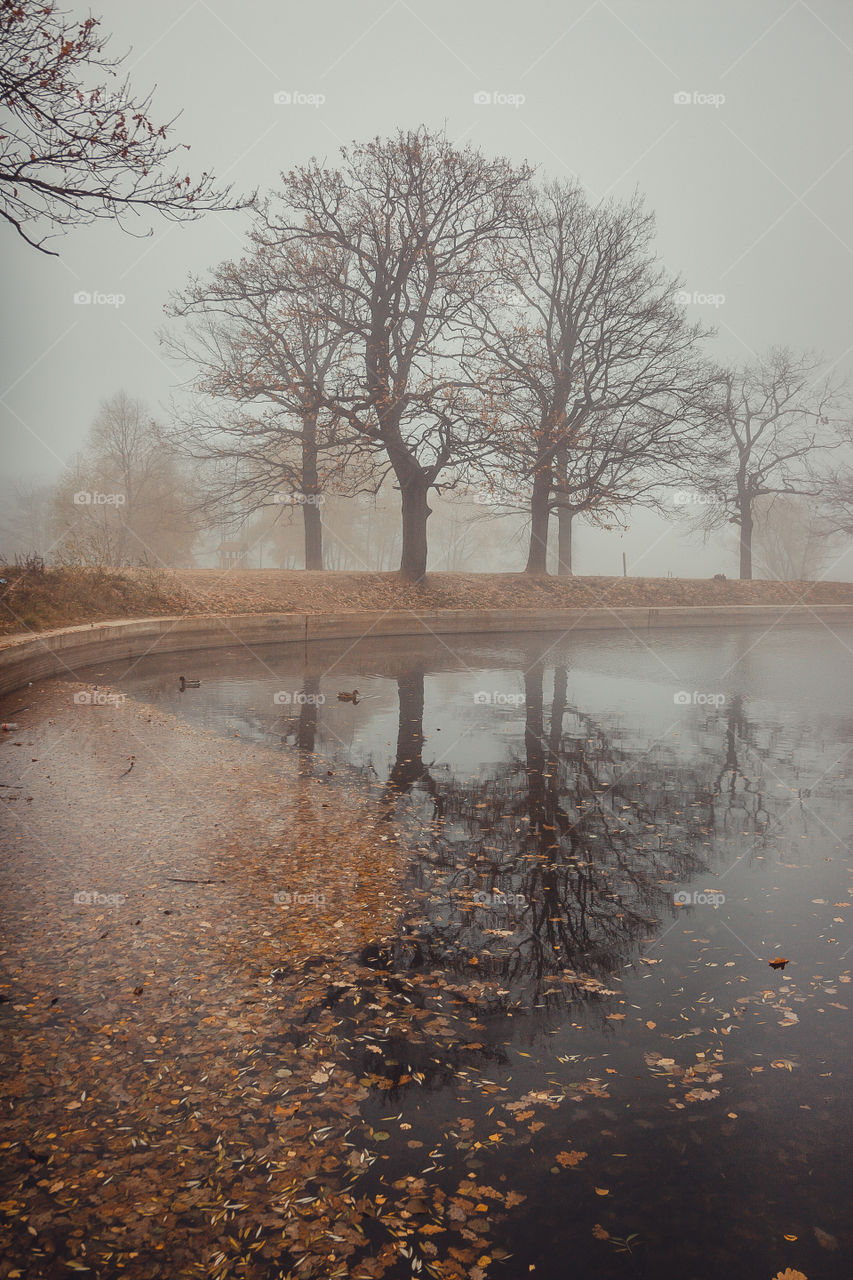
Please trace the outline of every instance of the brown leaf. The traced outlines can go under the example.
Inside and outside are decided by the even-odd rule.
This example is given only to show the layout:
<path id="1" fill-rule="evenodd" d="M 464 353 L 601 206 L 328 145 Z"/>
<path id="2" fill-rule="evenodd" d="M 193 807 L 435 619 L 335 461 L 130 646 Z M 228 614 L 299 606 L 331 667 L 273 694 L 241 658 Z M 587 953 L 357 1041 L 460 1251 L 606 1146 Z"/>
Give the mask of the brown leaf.
<path id="1" fill-rule="evenodd" d="M 582 1151 L 562 1151 L 557 1153 L 556 1159 L 559 1164 L 564 1167 L 574 1167 L 587 1157 L 588 1152 Z"/>

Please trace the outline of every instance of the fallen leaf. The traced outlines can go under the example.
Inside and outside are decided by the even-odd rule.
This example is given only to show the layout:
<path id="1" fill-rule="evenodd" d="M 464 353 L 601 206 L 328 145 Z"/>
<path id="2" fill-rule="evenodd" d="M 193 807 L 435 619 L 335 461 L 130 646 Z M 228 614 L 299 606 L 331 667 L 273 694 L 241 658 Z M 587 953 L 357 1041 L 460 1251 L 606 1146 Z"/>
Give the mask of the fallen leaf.
<path id="1" fill-rule="evenodd" d="M 813 1228 L 815 1237 L 819 1245 L 824 1249 L 830 1251 L 836 1251 L 839 1247 L 839 1243 L 836 1237 L 818 1227 Z"/>
<path id="2" fill-rule="evenodd" d="M 559 1164 L 564 1167 L 574 1167 L 582 1160 L 586 1158 L 588 1153 L 584 1151 L 562 1151 L 557 1153 L 556 1159 Z"/>

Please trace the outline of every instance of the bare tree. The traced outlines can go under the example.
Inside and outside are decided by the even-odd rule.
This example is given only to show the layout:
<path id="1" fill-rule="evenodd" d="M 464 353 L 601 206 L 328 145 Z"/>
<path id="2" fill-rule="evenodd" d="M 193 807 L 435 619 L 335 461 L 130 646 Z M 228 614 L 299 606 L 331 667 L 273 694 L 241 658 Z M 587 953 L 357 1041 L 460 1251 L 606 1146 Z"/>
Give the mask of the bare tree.
<path id="1" fill-rule="evenodd" d="M 476 300 L 489 293 L 496 280 L 495 261 L 501 247 L 515 233 L 517 197 L 530 172 L 503 159 L 489 159 L 470 147 L 455 149 L 444 136 L 422 129 L 343 149 L 340 168 L 330 169 L 316 161 L 285 176 L 278 211 L 267 208 L 264 242 L 271 253 L 288 244 L 320 247 L 315 258 L 328 283 L 326 305 L 332 301 L 333 286 L 342 289 L 342 304 L 323 316 L 343 333 L 348 357 L 333 387 L 324 388 L 323 405 L 392 469 L 401 495 L 402 533 L 401 574 L 416 582 L 426 574 L 429 491 L 458 482 L 460 465 L 482 437 L 483 421 L 476 388 L 466 383 L 462 369 L 472 341 L 471 312 Z"/>
<path id="2" fill-rule="evenodd" d="M 578 184 L 552 183 L 530 197 L 522 240 L 504 251 L 500 265 L 505 288 L 505 306 L 483 306 L 479 320 L 488 354 L 483 371 L 490 387 L 493 416 L 492 444 L 505 470 L 504 488 L 517 487 L 529 503 L 531 523 L 527 573 L 546 573 L 549 518 L 553 510 L 564 511 L 561 563 L 570 569 L 569 534 L 572 518 L 580 512 L 601 521 L 648 495 L 669 469 L 683 463 L 702 426 L 709 375 L 700 357 L 701 328 L 688 325 L 674 295 L 679 282 L 664 274 L 652 252 L 654 221 L 637 196 L 626 204 L 604 203 L 592 208 Z"/>
<path id="3" fill-rule="evenodd" d="M 46 220 L 56 227 L 71 227 L 104 217 L 121 221 L 126 213 L 150 210 L 177 221 L 196 218 L 206 211 L 243 207 L 252 201 L 231 201 L 229 187 L 219 190 L 208 172 L 195 180 L 172 166 L 177 152 L 188 147 L 168 140 L 175 120 L 158 125 L 148 117 L 152 98 L 134 99 L 127 79 L 117 80 L 124 58 L 105 55 L 99 20 L 91 16 L 78 22 L 61 11 L 53 0 L 0 0 L 0 100 L 7 116 L 0 130 L 0 215 L 35 249 L 57 256 L 44 245 L 47 234 L 38 232 L 38 224 Z"/>
<path id="4" fill-rule="evenodd" d="M 785 495 L 768 495 L 756 501 L 754 513 L 754 552 L 760 571 L 765 575 L 785 581 L 799 581 L 817 579 L 838 544 L 838 537 L 827 530 L 825 521 L 814 505 L 801 497 Z"/>
<path id="5" fill-rule="evenodd" d="M 190 563 L 198 526 L 192 514 L 193 502 L 188 479 L 159 426 L 148 416 L 144 406 L 121 391 L 101 406 L 84 449 L 57 484 L 53 497 L 52 525 L 59 558 L 79 562 L 117 565 L 148 564 L 174 565 Z"/>
<path id="6" fill-rule="evenodd" d="M 707 532 L 732 523 L 738 530 L 740 579 L 753 578 L 753 541 L 757 501 L 771 495 L 797 495 L 818 498 L 824 485 L 817 472 L 817 464 L 826 451 L 838 445 L 838 428 L 843 407 L 842 387 L 821 371 L 821 360 L 810 354 L 796 355 L 786 348 L 775 347 L 751 366 L 720 370 L 715 397 L 713 437 L 697 468 L 697 486 L 704 499 L 693 523 Z"/>
<path id="7" fill-rule="evenodd" d="M 567 576 L 573 573 L 573 524 L 578 517 L 600 528 L 626 527 L 627 515 L 634 506 L 662 510 L 667 499 L 661 481 L 683 469 L 692 455 L 691 445 L 703 431 L 698 411 L 704 382 L 700 376 L 695 388 L 694 409 L 691 413 L 686 404 L 684 418 L 673 418 L 668 412 L 660 413 L 652 406 L 624 406 L 613 412 L 589 413 L 572 449 L 566 444 L 555 451 L 549 510 L 557 516 L 557 575 Z"/>
<path id="8" fill-rule="evenodd" d="M 269 251 L 255 227 L 252 252 L 238 262 L 226 262 L 215 269 L 207 281 L 194 280 L 172 300 L 171 314 L 190 319 L 186 334 L 166 336 L 173 353 L 193 364 L 193 389 L 210 400 L 196 401 L 174 428 L 173 437 L 183 451 L 204 464 L 207 483 L 202 505 L 229 518 L 271 505 L 302 507 L 306 569 L 323 569 L 322 506 L 329 493 L 354 494 L 377 480 L 358 455 L 362 442 L 326 407 L 327 385 L 343 359 L 345 334 L 339 320 L 346 314 L 346 298 L 339 281 L 340 266 L 324 272 L 319 265 L 324 249 L 317 242 L 281 244 Z"/>
<path id="9" fill-rule="evenodd" d="M 853 422 L 849 418 L 841 424 L 838 439 L 845 460 L 826 470 L 821 479 L 821 527 L 830 534 L 853 535 L 853 464 L 850 460 L 853 453 Z"/>
<path id="10" fill-rule="evenodd" d="M 330 568 L 344 570 L 390 572 L 400 561 L 400 531 L 399 504 L 387 481 L 377 493 L 359 493 L 356 501 L 333 498 L 324 506 L 324 522 L 327 532 L 328 564 Z"/>
<path id="11" fill-rule="evenodd" d="M 495 549 L 496 540 L 495 513 L 481 502 L 472 501 L 470 495 L 449 495 L 447 500 L 439 498 L 436 509 L 437 519 L 434 539 L 436 564 L 440 571 L 451 573 L 470 572 L 472 565 L 477 565 L 481 572 L 486 567 L 490 551 Z"/>

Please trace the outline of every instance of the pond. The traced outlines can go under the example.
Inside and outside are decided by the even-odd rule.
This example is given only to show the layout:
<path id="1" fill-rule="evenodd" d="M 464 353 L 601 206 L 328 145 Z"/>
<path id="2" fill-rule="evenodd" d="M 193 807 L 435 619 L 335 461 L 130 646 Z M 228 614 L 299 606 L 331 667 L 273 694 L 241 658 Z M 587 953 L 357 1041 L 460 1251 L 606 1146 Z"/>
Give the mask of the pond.
<path id="1" fill-rule="evenodd" d="M 415 1215 L 436 1186 L 449 1196 L 471 1178 L 459 1215 L 487 1215 L 490 1186 L 514 1192 L 482 1273 L 539 1277 L 649 1275 L 659 1280 L 766 1279 L 791 1266 L 812 1279 L 853 1275 L 851 1048 L 850 814 L 853 719 L 849 698 L 853 630 L 814 626 L 658 632 L 351 641 L 253 650 L 244 647 L 97 667 L 82 674 L 224 735 L 257 741 L 295 756 L 303 773 L 363 788 L 413 851 L 397 934 L 363 957 L 392 998 L 404 976 L 417 981 L 426 1011 L 439 982 L 469 1003 L 467 1042 L 448 1048 L 434 1012 L 369 1054 L 369 1013 L 345 994 L 338 1015 L 353 1031 L 354 1060 L 367 1088 L 360 1119 L 389 1138 L 364 1179 L 373 1190 L 410 1176 Z M 394 1275 L 426 1274 L 435 1251 L 427 1228 L 424 1249 Z M 284 884 L 290 909 L 311 910 L 312 883 Z M 202 684 L 179 692 L 180 672 Z"/>

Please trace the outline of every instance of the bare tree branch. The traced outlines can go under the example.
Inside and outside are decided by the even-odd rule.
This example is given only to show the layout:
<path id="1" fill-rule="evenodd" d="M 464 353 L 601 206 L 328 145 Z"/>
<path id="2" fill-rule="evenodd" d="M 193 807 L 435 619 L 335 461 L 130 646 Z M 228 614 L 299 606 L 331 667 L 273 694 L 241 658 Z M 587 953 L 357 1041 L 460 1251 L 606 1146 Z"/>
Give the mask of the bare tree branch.
<path id="1" fill-rule="evenodd" d="M 0 0 L 0 102 L 5 116 L 0 124 L 0 216 L 31 246 L 47 254 L 58 255 L 44 244 L 50 233 L 39 229 L 47 221 L 55 228 L 66 228 L 105 218 L 116 220 L 126 230 L 124 215 L 150 210 L 172 220 L 191 220 L 207 211 L 244 208 L 255 199 L 232 200 L 231 187 L 217 188 L 213 176 L 205 172 L 196 180 L 172 165 L 178 152 L 189 147 L 168 140 L 176 119 L 158 125 L 150 119 L 151 96 L 134 99 L 128 79 L 119 80 L 117 72 L 126 58 L 105 55 L 99 20 L 91 16 L 79 22 L 60 10 L 53 0 Z"/>

